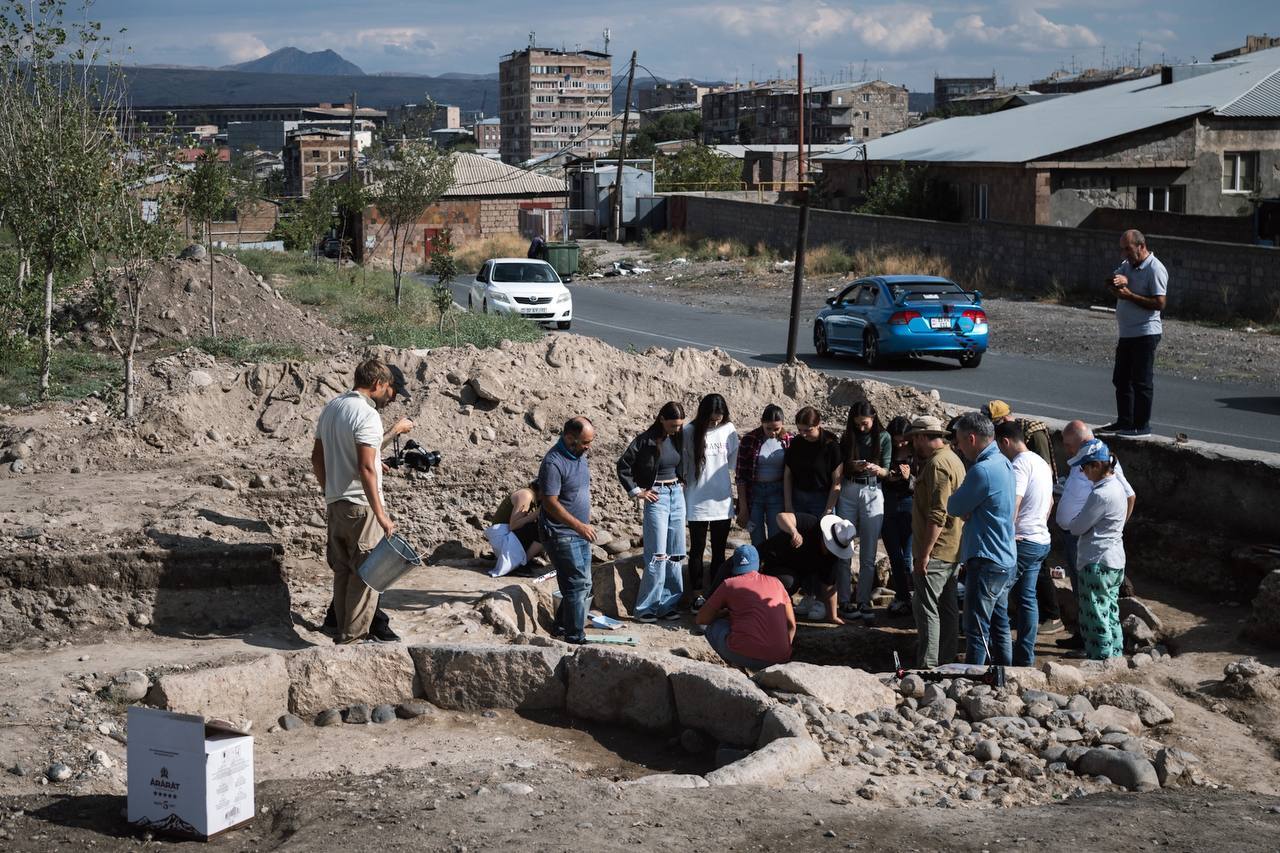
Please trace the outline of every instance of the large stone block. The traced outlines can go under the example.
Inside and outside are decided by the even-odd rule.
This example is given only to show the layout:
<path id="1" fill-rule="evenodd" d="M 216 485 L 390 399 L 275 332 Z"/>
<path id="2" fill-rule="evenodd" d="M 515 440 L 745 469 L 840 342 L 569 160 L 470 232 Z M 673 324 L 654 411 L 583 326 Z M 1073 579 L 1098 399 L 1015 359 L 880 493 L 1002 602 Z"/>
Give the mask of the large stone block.
<path id="1" fill-rule="evenodd" d="M 499 635 L 514 636 L 520 634 L 546 634 L 553 621 L 554 609 L 550 588 L 545 585 L 513 584 L 487 594 L 478 601 L 476 606 L 485 622 Z"/>
<path id="2" fill-rule="evenodd" d="M 408 649 L 417 673 L 423 696 L 440 708 L 470 710 L 486 708 L 507 708 L 523 710 L 560 709 L 565 705 L 565 685 L 562 675 L 564 654 L 559 647 L 439 644 L 415 646 Z"/>
<path id="3" fill-rule="evenodd" d="M 615 723 L 655 730 L 666 730 L 672 728 L 676 720 L 674 700 L 668 677 L 673 668 L 671 661 L 654 656 L 608 648 L 588 647 L 581 648 L 564 662 L 567 687 L 565 706 L 570 714 L 584 719 Z"/>
<path id="4" fill-rule="evenodd" d="M 1104 776 L 1116 784 L 1124 786 L 1130 790 L 1145 791 L 1154 790 L 1160 787 L 1159 779 L 1155 768 L 1151 762 L 1143 756 L 1128 751 L 1103 749 L 1088 749 L 1075 764 L 1075 772 L 1080 775 Z"/>
<path id="5" fill-rule="evenodd" d="M 286 660 L 290 680 L 289 695 L 289 711 L 305 718 L 326 709 L 356 703 L 396 703 L 416 696 L 414 665 L 405 646 L 397 644 L 363 644 L 315 648 L 289 655 Z"/>
<path id="6" fill-rule="evenodd" d="M 223 718 L 245 717 L 264 729 L 290 708 L 290 681 L 284 658 L 276 653 L 251 661 L 159 676 L 148 697 L 148 701 L 167 710 Z"/>
<path id="7" fill-rule="evenodd" d="M 690 661 L 671 673 L 670 678 L 679 725 L 702 731 L 723 743 L 746 747 L 754 746 L 758 739 L 764 713 L 772 706 L 772 700 L 746 677 L 739 672 L 716 665 Z"/>
<path id="8" fill-rule="evenodd" d="M 1094 705 L 1109 705 L 1136 713 L 1145 726 L 1154 726 L 1173 721 L 1174 714 L 1167 704 L 1148 690 L 1129 684 L 1109 683 L 1094 686 L 1087 689 L 1084 693 Z"/>
<path id="9" fill-rule="evenodd" d="M 810 738 L 785 737 L 775 740 L 733 763 L 707 774 L 705 778 L 712 787 L 730 785 L 774 785 L 787 779 L 800 777 L 822 763 L 824 759 L 821 747 Z"/>
<path id="10" fill-rule="evenodd" d="M 794 708 L 781 704 L 776 704 L 766 712 L 762 719 L 762 725 L 760 735 L 757 742 L 757 747 L 762 747 L 775 740 L 790 737 L 810 738 L 803 714 Z"/>
<path id="11" fill-rule="evenodd" d="M 757 673 L 754 679 L 757 684 L 767 689 L 809 695 L 830 709 L 856 714 L 884 707 L 893 707 L 896 703 L 896 693 L 876 676 L 859 669 L 839 666 L 822 666 L 798 662 L 790 662 L 769 667 Z"/>
<path id="12" fill-rule="evenodd" d="M 639 588 L 642 558 L 635 557 L 605 562 L 592 563 L 592 593 L 594 606 L 604 614 L 616 618 L 624 618 L 632 616 Z"/>

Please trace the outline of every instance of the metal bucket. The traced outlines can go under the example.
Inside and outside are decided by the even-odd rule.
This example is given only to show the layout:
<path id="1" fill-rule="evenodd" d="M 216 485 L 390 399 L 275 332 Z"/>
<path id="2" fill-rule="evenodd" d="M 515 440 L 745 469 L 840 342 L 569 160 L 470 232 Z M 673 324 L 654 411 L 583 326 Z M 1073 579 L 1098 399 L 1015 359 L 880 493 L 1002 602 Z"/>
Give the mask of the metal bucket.
<path id="1" fill-rule="evenodd" d="M 394 533 L 389 537 L 384 537 L 369 554 L 359 568 L 358 573 L 367 586 L 380 593 L 384 592 L 411 570 L 422 565 L 422 561 L 408 542 L 399 533 Z"/>

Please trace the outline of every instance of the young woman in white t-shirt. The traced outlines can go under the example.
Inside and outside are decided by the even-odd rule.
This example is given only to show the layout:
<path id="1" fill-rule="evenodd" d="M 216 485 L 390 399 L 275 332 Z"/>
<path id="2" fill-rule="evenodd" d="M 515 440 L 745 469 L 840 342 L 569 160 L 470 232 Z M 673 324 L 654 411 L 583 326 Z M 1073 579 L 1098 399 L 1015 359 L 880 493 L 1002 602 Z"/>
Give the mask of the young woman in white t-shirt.
<path id="1" fill-rule="evenodd" d="M 709 589 L 712 575 L 725 560 L 727 553 L 727 539 L 734 514 L 732 472 L 737 463 L 738 437 L 725 400 L 721 395 L 713 393 L 703 397 L 692 422 L 684 426 L 685 504 L 689 530 L 689 561 L 690 583 L 696 594 L 695 607 L 701 606 L 703 599 L 701 591 Z M 711 540 L 711 560 L 709 566 L 703 562 L 708 533 Z"/>

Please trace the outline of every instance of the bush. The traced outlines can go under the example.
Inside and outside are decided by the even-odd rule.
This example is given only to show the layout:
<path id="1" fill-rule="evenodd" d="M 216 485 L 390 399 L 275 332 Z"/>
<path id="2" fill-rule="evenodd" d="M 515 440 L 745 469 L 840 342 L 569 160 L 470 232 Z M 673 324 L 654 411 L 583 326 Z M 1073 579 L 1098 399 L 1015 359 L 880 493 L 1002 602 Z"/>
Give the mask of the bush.
<path id="1" fill-rule="evenodd" d="M 256 341 L 242 337 L 233 336 L 216 338 L 202 337 L 191 342 L 192 346 L 214 356 L 236 361 L 301 360 L 306 359 L 306 352 L 300 345 L 290 342 L 276 342 Z"/>

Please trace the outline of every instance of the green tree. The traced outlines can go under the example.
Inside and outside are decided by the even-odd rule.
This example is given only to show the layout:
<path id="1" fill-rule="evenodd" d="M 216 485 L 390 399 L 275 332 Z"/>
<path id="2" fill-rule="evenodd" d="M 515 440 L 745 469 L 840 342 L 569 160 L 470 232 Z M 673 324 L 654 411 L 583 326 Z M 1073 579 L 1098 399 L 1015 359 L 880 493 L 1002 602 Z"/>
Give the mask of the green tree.
<path id="1" fill-rule="evenodd" d="M 742 185 L 742 162 L 735 158 L 722 155 L 706 145 L 696 144 L 687 147 L 672 155 L 660 156 L 658 160 L 656 181 L 661 189 L 669 191 L 684 189 L 740 189 Z"/>
<path id="2" fill-rule="evenodd" d="M 202 223 L 209 266 L 209 281 L 208 320 L 210 337 L 218 338 L 216 314 L 216 291 L 214 269 L 213 222 L 223 218 L 233 199 L 232 183 L 229 168 L 219 160 L 216 148 L 210 145 L 198 158 L 193 169 L 187 173 L 185 204 L 189 217 Z"/>
<path id="3" fill-rule="evenodd" d="M 457 274 L 457 264 L 453 249 L 451 231 L 446 228 L 436 236 L 432 254 L 428 265 L 431 273 L 437 277 L 437 281 L 432 288 L 432 300 L 438 314 L 438 330 L 442 335 L 445 319 L 453 304 L 452 290 L 450 286 Z"/>
<path id="4" fill-rule="evenodd" d="M 425 142 L 413 140 L 403 140 L 390 152 L 375 160 L 373 166 L 374 183 L 370 189 L 370 197 L 391 236 L 391 264 L 396 307 L 400 306 L 406 253 L 417 222 L 426 212 L 453 184 L 453 156 Z"/>
<path id="5" fill-rule="evenodd" d="M 627 151 L 629 156 L 637 158 L 654 157 L 657 153 L 656 144 L 660 142 L 684 140 L 700 140 L 702 133 L 701 113 L 695 110 L 659 114 L 658 118 L 644 125 L 628 144 Z"/>
<path id="6" fill-rule="evenodd" d="M 99 216 L 112 170 L 111 154 L 117 141 L 117 116 L 123 104 L 123 81 L 117 66 L 104 66 L 108 41 L 99 23 L 87 20 L 88 4 L 78 10 L 77 21 L 67 23 L 67 0 L 4 0 L 0 5 L 0 155 L 0 209 L 18 247 L 17 277 L 24 280 L 28 270 L 43 277 L 43 293 L 39 398 L 48 399 L 53 346 L 52 325 L 56 280 L 70 277 L 85 258 L 104 224 Z"/>
<path id="7" fill-rule="evenodd" d="M 857 210 L 862 213 L 948 221 L 957 221 L 962 217 L 954 195 L 943 183 L 930 177 L 925 167 L 908 167 L 904 162 L 897 167 L 883 170 L 871 184 L 865 198 Z"/>

